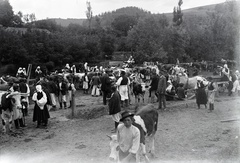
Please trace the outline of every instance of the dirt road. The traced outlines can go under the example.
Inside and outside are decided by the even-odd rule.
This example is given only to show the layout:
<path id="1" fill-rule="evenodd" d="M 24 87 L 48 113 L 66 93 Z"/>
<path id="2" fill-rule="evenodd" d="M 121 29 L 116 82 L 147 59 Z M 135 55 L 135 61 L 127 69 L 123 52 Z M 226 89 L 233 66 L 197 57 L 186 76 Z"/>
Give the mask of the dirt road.
<path id="1" fill-rule="evenodd" d="M 150 160 L 153 162 L 221 162 L 240 162 L 240 141 L 239 143 L 240 135 L 239 133 L 240 119 L 240 98 L 221 97 L 217 99 L 214 112 L 210 113 L 203 107 L 198 110 L 193 100 L 188 102 L 188 107 L 186 107 L 185 102 L 175 102 L 177 101 L 168 102 L 168 107 L 167 111 L 159 111 L 159 121 L 155 144 L 157 158 Z M 106 135 L 111 134 L 110 130 L 114 127 L 114 123 L 109 115 L 105 115 L 95 119 L 86 120 L 82 119 L 71 119 L 65 118 L 71 113 L 70 109 L 64 110 L 51 111 L 48 129 L 38 129 L 34 127 L 37 125 L 32 122 L 32 109 L 27 119 L 27 127 L 16 131 L 12 133 L 4 134 L 0 131 L 0 163 L 52 163 L 83 163 L 87 162 L 94 163 L 98 163 L 109 162 L 108 157 L 110 152 L 109 145 L 109 140 Z M 80 96 L 77 100 L 77 109 L 86 108 L 92 106 L 101 105 L 101 97 Z M 231 120 L 226 122 L 220 122 L 224 120 Z"/>

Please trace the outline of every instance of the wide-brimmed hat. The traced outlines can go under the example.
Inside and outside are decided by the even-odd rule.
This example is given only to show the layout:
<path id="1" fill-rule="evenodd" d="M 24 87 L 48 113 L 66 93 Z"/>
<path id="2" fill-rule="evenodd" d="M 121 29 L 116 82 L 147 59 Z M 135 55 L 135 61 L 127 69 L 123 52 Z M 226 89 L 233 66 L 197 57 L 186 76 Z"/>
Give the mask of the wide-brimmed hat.
<path id="1" fill-rule="evenodd" d="M 126 118 L 129 117 L 133 117 L 134 115 L 134 114 L 128 111 L 124 111 L 121 115 L 121 117 L 120 121 L 122 121 Z"/>

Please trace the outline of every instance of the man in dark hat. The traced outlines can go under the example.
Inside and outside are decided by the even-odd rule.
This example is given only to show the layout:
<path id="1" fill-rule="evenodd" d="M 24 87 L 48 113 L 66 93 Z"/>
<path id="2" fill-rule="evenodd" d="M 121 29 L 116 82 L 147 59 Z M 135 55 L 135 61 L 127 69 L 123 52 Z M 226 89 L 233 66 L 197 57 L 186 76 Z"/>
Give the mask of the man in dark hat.
<path id="1" fill-rule="evenodd" d="M 133 121 L 133 116 L 135 115 L 128 111 L 126 111 L 122 113 L 122 118 L 119 120 L 124 123 L 122 125 L 122 123 L 118 125 L 117 132 L 117 136 L 119 145 L 118 150 L 119 148 L 119 160 L 122 162 L 126 163 L 130 163 L 136 162 L 136 154 L 139 149 L 140 145 L 140 132 L 138 128 L 132 125 Z"/>

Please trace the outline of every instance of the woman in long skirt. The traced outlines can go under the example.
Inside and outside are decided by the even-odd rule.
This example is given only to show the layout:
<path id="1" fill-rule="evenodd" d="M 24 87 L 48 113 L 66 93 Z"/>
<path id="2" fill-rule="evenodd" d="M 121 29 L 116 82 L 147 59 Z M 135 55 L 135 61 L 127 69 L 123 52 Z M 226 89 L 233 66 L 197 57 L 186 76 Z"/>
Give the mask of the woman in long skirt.
<path id="1" fill-rule="evenodd" d="M 33 95 L 32 99 L 35 103 L 33 115 L 33 122 L 37 121 L 37 127 L 38 129 L 43 122 L 43 127 L 47 127 L 48 122 L 48 118 L 50 118 L 50 117 L 47 106 L 47 98 L 46 93 L 42 90 L 42 86 L 41 85 L 37 85 L 36 87 L 36 91 Z"/>
<path id="2" fill-rule="evenodd" d="M 207 95 L 205 90 L 205 86 L 204 86 L 202 78 L 198 77 L 200 78 L 197 78 L 196 94 L 196 101 L 198 108 L 199 109 L 200 109 L 200 105 L 202 104 L 206 106 L 204 107 L 207 108 L 207 100 L 208 102 Z"/>

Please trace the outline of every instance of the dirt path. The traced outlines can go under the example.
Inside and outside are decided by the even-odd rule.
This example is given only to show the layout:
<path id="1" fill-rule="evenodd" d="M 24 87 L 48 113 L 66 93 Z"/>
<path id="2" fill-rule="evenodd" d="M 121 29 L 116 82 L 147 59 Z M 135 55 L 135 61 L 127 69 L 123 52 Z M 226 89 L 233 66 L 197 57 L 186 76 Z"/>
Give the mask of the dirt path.
<path id="1" fill-rule="evenodd" d="M 239 162 L 240 158 L 239 143 L 239 127 L 240 121 L 221 122 L 221 120 L 237 119 L 240 118 L 240 98 L 221 97 L 216 100 L 215 109 L 212 113 L 208 113 L 205 108 L 197 109 L 193 99 L 188 101 L 188 108 L 183 101 L 177 102 L 173 101 L 168 103 L 168 111 L 159 111 L 159 117 L 158 130 L 155 143 L 157 158 L 152 160 L 152 162 L 173 162 L 177 161 L 188 162 Z M 36 129 L 35 125 L 32 121 L 32 109 L 27 119 L 28 128 L 18 130 L 11 134 L 4 134 L 0 132 L 0 163 L 13 163 L 17 162 L 30 163 L 41 163 L 45 162 L 58 163 L 75 163 L 79 162 L 83 163 L 88 162 L 92 163 L 99 162 L 108 162 L 109 148 L 109 140 L 106 135 L 111 134 L 110 132 L 114 125 L 113 121 L 109 115 L 105 115 L 95 119 L 86 120 L 80 119 L 67 119 L 65 115 L 69 115 L 72 111 L 66 110 L 50 111 L 51 116 L 48 129 Z M 81 96 L 77 100 L 77 110 L 93 106 L 101 106 L 101 97 Z"/>

